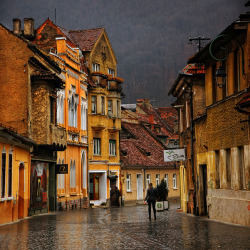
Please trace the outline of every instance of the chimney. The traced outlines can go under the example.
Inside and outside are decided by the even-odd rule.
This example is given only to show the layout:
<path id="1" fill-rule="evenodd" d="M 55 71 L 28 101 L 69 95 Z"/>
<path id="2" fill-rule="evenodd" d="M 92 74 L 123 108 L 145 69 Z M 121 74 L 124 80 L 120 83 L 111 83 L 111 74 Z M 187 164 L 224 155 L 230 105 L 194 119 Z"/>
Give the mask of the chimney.
<path id="1" fill-rule="evenodd" d="M 14 18 L 13 21 L 13 33 L 16 35 L 21 35 L 21 20 L 17 18 Z"/>
<path id="2" fill-rule="evenodd" d="M 34 19 L 32 18 L 24 18 L 24 36 L 28 38 L 29 37 L 33 37 L 34 35 Z"/>

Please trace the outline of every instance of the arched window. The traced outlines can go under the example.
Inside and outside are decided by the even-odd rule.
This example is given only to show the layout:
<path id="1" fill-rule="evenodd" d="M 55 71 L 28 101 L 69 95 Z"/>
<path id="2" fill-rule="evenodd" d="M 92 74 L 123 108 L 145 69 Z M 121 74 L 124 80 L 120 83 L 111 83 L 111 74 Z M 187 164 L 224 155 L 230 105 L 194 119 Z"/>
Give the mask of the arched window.
<path id="1" fill-rule="evenodd" d="M 76 187 L 76 165 L 75 160 L 74 158 L 73 167 L 73 187 Z"/>
<path id="2" fill-rule="evenodd" d="M 64 92 L 58 92 L 57 97 L 57 123 L 60 124 L 64 124 Z"/>
<path id="3" fill-rule="evenodd" d="M 81 129 L 83 130 L 87 130 L 87 101 L 83 98 L 82 97 L 81 104 Z"/>
<path id="4" fill-rule="evenodd" d="M 73 162 L 71 158 L 70 165 L 70 188 L 74 187 L 73 186 Z"/>
<path id="5" fill-rule="evenodd" d="M 69 110 L 69 126 L 76 127 L 77 127 L 77 105 L 78 107 L 77 97 L 76 99 L 74 92 L 69 98 L 69 102 L 68 102 L 69 107 L 68 112 Z"/>
<path id="6" fill-rule="evenodd" d="M 82 159 L 81 157 L 82 165 L 82 188 L 86 189 L 87 187 L 87 166 L 86 157 L 86 153 L 83 149 L 82 154 Z"/>
<path id="7" fill-rule="evenodd" d="M 70 167 L 70 188 L 72 188 L 76 187 L 76 167 L 75 158 L 73 161 L 71 158 Z"/>

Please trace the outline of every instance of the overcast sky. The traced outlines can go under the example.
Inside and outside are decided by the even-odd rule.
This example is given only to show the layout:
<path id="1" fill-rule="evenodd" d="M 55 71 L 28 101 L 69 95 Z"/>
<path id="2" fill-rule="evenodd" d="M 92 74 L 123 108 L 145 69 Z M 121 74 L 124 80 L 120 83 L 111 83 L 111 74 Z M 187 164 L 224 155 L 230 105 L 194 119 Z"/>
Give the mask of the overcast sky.
<path id="1" fill-rule="evenodd" d="M 203 36 L 213 38 L 221 32 L 229 25 L 238 18 L 241 13 L 245 13 L 248 9 L 244 5 L 247 1 L 243 0 L 124 0 L 0 0 L 0 23 L 12 30 L 12 19 L 31 17 L 35 18 L 35 29 L 48 18 L 67 29 L 88 29 L 98 27 L 105 27 L 118 61 L 118 77 L 124 78 L 124 90 L 126 97 L 122 103 L 135 103 L 137 98 L 147 98 L 154 101 L 155 106 L 169 106 L 173 99 L 168 97 L 167 93 L 181 69 L 186 65 L 187 59 L 196 53 L 197 47 L 188 43 L 188 37 Z"/>

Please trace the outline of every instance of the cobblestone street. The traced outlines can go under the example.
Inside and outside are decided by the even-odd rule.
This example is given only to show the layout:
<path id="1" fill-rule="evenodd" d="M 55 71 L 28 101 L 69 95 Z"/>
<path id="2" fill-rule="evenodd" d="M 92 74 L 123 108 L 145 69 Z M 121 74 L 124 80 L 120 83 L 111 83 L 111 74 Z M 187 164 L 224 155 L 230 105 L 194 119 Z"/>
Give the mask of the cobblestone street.
<path id="1" fill-rule="evenodd" d="M 108 209 L 98 208 L 66 211 L 50 214 L 35 216 L 13 224 L 5 225 L 0 227 L 0 235 L 1 249 L 139 249 L 244 249 L 249 249 L 250 243 L 250 228 L 226 224 L 209 220 L 205 218 L 197 217 L 177 212 L 177 206 L 172 205 L 169 211 L 157 212 L 157 220 L 148 221 L 147 206 L 134 206 Z"/>

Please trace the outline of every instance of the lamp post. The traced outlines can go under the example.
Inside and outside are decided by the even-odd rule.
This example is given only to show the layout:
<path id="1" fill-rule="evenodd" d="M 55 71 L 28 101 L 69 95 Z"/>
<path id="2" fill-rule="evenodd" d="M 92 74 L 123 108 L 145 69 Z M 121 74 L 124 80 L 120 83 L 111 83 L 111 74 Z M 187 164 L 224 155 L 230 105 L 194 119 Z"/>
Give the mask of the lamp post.
<path id="1" fill-rule="evenodd" d="M 228 52 L 226 48 L 221 46 L 221 47 L 218 48 L 221 50 L 226 52 L 224 53 L 226 53 L 224 57 L 220 58 L 215 57 L 215 56 L 212 51 L 212 49 L 216 40 L 223 38 L 229 37 L 230 36 L 226 35 L 223 34 L 218 36 L 210 43 L 209 50 L 210 55 L 214 60 L 219 61 L 220 61 L 220 66 L 216 72 L 215 75 L 217 87 L 222 88 L 226 83 L 226 81 L 227 75 L 223 66 L 222 63 L 224 61 L 228 58 Z M 245 76 L 244 57 L 244 52 L 243 48 L 241 44 L 237 38 L 233 37 L 232 40 L 235 40 L 239 45 L 241 49 L 242 53 L 242 75 Z"/>
<path id="2" fill-rule="evenodd" d="M 215 74 L 216 83 L 219 88 L 222 88 L 226 83 L 226 79 L 227 75 L 222 65 L 221 64 Z"/>

